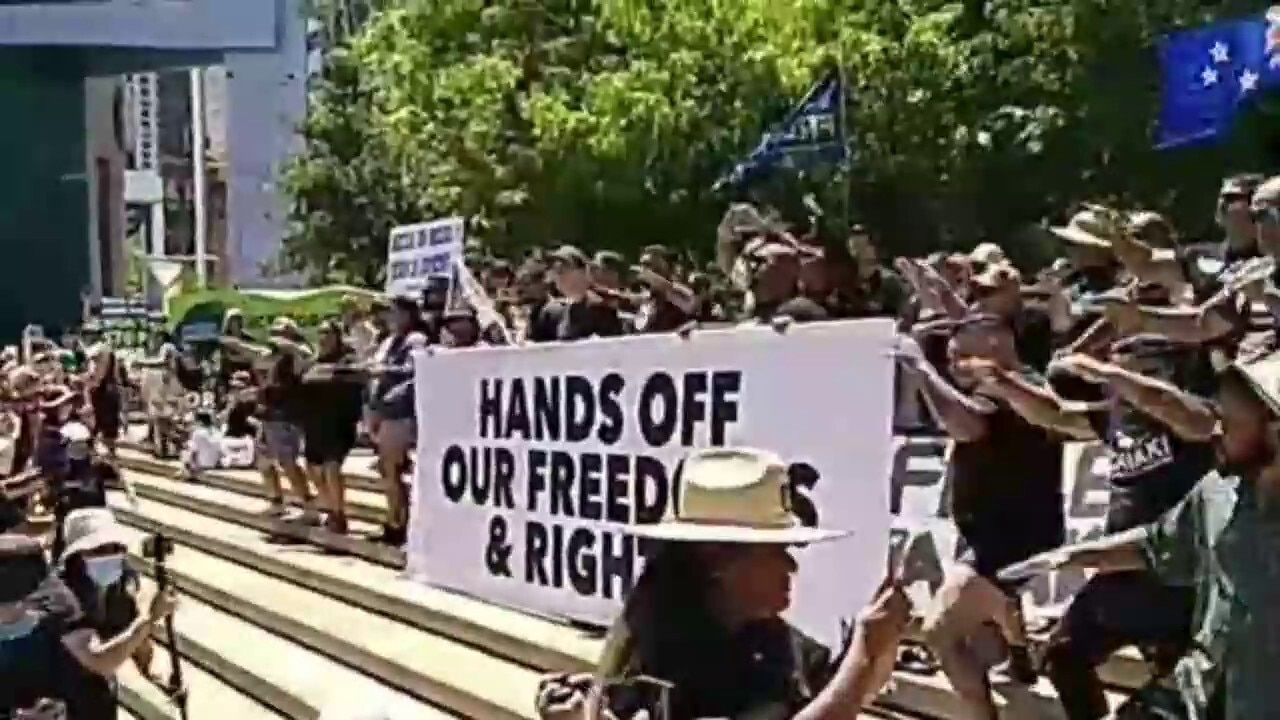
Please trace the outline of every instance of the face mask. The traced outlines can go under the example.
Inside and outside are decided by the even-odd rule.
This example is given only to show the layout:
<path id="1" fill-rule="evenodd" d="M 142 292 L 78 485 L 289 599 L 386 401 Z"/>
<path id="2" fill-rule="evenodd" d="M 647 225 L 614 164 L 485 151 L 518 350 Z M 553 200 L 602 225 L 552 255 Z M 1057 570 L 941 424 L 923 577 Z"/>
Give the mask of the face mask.
<path id="1" fill-rule="evenodd" d="M 118 582 L 123 575 L 124 563 L 124 556 L 108 556 L 110 557 L 85 558 L 86 575 L 100 588 L 106 588 Z"/>
<path id="2" fill-rule="evenodd" d="M 0 624 L 0 641 L 10 641 L 23 638 L 31 634 L 37 626 L 38 620 L 34 614 L 30 613 L 25 613 L 23 617 L 14 623 L 6 624 Z"/>

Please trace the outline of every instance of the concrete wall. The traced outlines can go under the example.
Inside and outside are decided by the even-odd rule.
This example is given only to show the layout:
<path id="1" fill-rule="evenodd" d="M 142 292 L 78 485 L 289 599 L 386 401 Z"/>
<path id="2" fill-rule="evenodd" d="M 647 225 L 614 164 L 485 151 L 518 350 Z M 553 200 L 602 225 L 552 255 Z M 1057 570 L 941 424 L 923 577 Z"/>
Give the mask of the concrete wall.
<path id="1" fill-rule="evenodd" d="M 57 49 L 0 49 L 0 154 L 4 161 L 0 175 L 0 340 L 12 341 L 27 322 L 39 322 L 52 329 L 77 320 L 80 314 L 80 294 L 90 283 L 87 237 L 90 195 L 86 166 L 85 128 L 86 120 L 82 58 Z"/>
<path id="2" fill-rule="evenodd" d="M 92 77 L 84 80 L 85 92 L 86 169 L 88 192 L 91 199 L 101 197 L 111 198 L 107 203 L 90 202 L 86 243 L 90 282 L 96 296 L 121 294 L 124 290 L 127 266 L 125 238 L 126 217 L 123 196 L 126 156 L 122 145 L 123 131 L 118 103 L 122 92 L 123 81 L 117 77 L 106 78 Z"/>
<path id="3" fill-rule="evenodd" d="M 227 53 L 225 61 L 227 150 L 228 277 L 232 282 L 245 286 L 291 285 L 295 278 L 265 276 L 260 270 L 278 257 L 288 214 L 279 188 L 279 174 L 290 156 L 301 148 L 296 131 L 306 114 L 307 45 L 302 0 L 282 0 L 279 9 L 281 16 L 277 26 L 281 29 L 276 53 Z"/>
<path id="4" fill-rule="evenodd" d="M 55 2 L 0 5 L 0 45 L 44 45 L 126 47 L 161 49 L 272 49 L 277 37 L 275 3 L 270 0 L 103 0 L 99 2 Z"/>

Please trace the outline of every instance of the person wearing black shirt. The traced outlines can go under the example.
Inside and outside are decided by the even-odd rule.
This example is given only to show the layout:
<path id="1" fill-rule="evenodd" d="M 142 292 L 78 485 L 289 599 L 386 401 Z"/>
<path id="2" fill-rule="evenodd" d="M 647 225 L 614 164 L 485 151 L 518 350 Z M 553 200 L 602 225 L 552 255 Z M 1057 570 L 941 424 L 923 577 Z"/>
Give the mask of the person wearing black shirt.
<path id="1" fill-rule="evenodd" d="M 530 321 L 539 333 L 550 332 L 550 337 L 540 337 L 544 341 L 572 341 L 592 337 L 609 337 L 623 334 L 624 329 L 617 311 L 592 292 L 588 269 L 588 259 L 578 248 L 565 245 L 551 255 L 553 279 L 561 297 L 550 301 Z M 530 332 L 529 340 L 539 341 L 539 337 Z"/>
<path id="2" fill-rule="evenodd" d="M 255 416 L 257 408 L 257 392 L 252 386 L 252 376 L 247 372 L 241 371 L 232 376 L 225 420 L 225 436 L 229 438 L 251 438 L 257 434 L 257 422 Z"/>
<path id="3" fill-rule="evenodd" d="M 286 509 L 279 476 L 282 471 L 303 507 L 302 513 L 291 520 L 305 524 L 319 524 L 319 516 L 305 475 L 298 463 L 301 452 L 302 437 L 301 424 L 303 409 L 300 402 L 301 376 L 312 355 L 294 321 L 284 316 L 275 319 L 271 325 L 269 347 L 258 347 L 230 338 L 225 339 L 239 351 L 256 356 L 259 375 L 264 379 L 257 392 L 259 429 L 258 466 L 268 493 L 269 503 L 263 514 L 269 517 L 285 517 Z"/>
<path id="4" fill-rule="evenodd" d="M 781 314 L 780 306 L 799 295 L 799 278 L 800 266 L 798 252 L 794 242 L 780 236 L 770 235 L 760 237 L 748 242 L 741 252 L 740 261 L 746 272 L 750 293 L 748 306 L 749 320 L 768 323 Z"/>
<path id="5" fill-rule="evenodd" d="M 1196 348 L 1176 345 L 1156 336 L 1134 336 L 1113 344 L 1110 363 L 1079 353 L 1055 361 L 1051 373 L 1085 381 L 1085 388 L 1072 383 L 1070 401 L 1051 396 L 1029 398 L 1024 410 L 1036 422 L 1080 440 L 1102 440 L 1109 460 L 1110 496 L 1105 526 L 1108 535 L 1152 523 L 1180 502 L 1212 466 L 1215 458 L 1211 441 L 1217 419 L 1206 402 L 1180 388 L 1202 387 L 1207 373 Z M 1159 676 L 1171 668 L 1171 661 L 1181 656 L 1188 640 L 1195 595 L 1192 589 L 1163 586 L 1150 572 L 1139 570 L 1094 576 L 1076 596 L 1051 637 L 1045 659 L 1046 669 L 1071 720 L 1099 720 L 1110 712 L 1094 668 L 1121 647 L 1134 644 L 1153 654 Z"/>
<path id="6" fill-rule="evenodd" d="M 362 412 L 362 387 L 364 375 L 355 371 L 356 360 L 353 352 L 343 342 L 341 326 L 332 321 L 327 321 L 320 326 L 317 356 L 302 377 L 301 398 L 304 451 L 308 472 L 328 513 L 324 526 L 331 532 L 345 534 L 348 529 L 345 498 L 345 482 L 341 467 L 356 443 L 357 428 Z"/>
<path id="7" fill-rule="evenodd" d="M 138 576 L 125 562 L 128 536 L 116 523 L 109 509 L 80 510 L 69 515 L 65 523 L 68 546 L 60 562 L 59 578 L 74 596 L 83 614 L 67 626 L 66 642 L 71 653 L 85 658 L 84 662 L 68 664 L 62 681 L 68 689 L 68 717 L 77 720 L 113 720 L 116 716 L 115 671 L 130 658 L 142 675 L 163 688 L 151 667 L 152 653 L 149 635 L 144 633 L 130 652 L 119 659 L 95 657 L 90 649 L 130 630 L 142 615 L 137 600 L 139 587 Z"/>
<path id="8" fill-rule="evenodd" d="M 877 659 L 892 658 L 893 642 L 909 622 L 909 603 L 900 590 L 887 583 L 877 594 L 876 612 L 860 614 L 848 651 L 838 656 L 781 617 L 791 603 L 791 577 L 799 567 L 788 546 L 838 538 L 841 532 L 803 525 L 784 501 L 788 473 L 781 457 L 765 451 L 719 448 L 695 452 L 683 461 L 679 519 L 630 527 L 632 534 L 655 542 L 653 553 L 610 631 L 594 676 L 551 676 L 541 684 L 536 705 L 542 720 L 582 720 L 598 716 L 584 709 L 595 688 L 601 691 L 605 719 L 632 720 L 643 712 L 670 720 L 729 718 L 840 720 L 856 717 L 888 678 Z M 663 684 L 670 688 L 663 704 Z"/>
<path id="9" fill-rule="evenodd" d="M 526 262 L 517 275 L 515 291 L 515 305 L 512 309 L 513 319 L 520 319 L 515 325 L 520 326 L 523 339 L 534 343 L 555 341 L 557 326 L 550 314 L 544 312 L 551 300 L 547 279 L 547 270 L 540 261 L 531 260 Z"/>
<path id="10" fill-rule="evenodd" d="M 1191 272 L 1191 280 L 1196 287 L 1198 297 L 1203 300 L 1217 291 L 1218 280 L 1226 269 L 1258 255 L 1257 230 L 1251 211 L 1251 201 L 1255 192 L 1264 180 L 1263 176 L 1255 174 L 1239 174 L 1224 179 L 1216 204 L 1215 221 L 1223 231 L 1224 239 L 1219 243 L 1188 247 L 1187 255 Z"/>
<path id="11" fill-rule="evenodd" d="M 693 319 L 698 309 L 697 297 L 689 288 L 674 279 L 673 255 L 665 246 L 652 245 L 645 248 L 638 264 L 633 270 L 636 279 L 647 288 L 647 294 L 641 302 L 637 312 L 636 331 L 643 333 L 674 331 Z"/>
<path id="12" fill-rule="evenodd" d="M 93 413 L 93 430 L 95 437 L 101 438 L 111 459 L 116 457 L 117 445 L 123 419 L 124 387 L 127 383 L 115 352 L 106 346 L 101 346 L 93 358 L 88 394 Z"/>
<path id="13" fill-rule="evenodd" d="M 1044 372 L 1052 355 L 1054 346 L 1054 335 L 1050 316 L 1044 309 L 1024 302 L 1022 291 L 1021 275 L 1013 266 L 1002 263 L 991 263 L 972 278 L 970 295 L 977 311 L 1002 317 L 1014 327 L 1017 350 L 1020 360 L 1037 372 Z"/>
<path id="14" fill-rule="evenodd" d="M 173 590 L 156 594 L 137 617 L 122 623 L 118 630 L 102 635 L 90 615 L 85 614 L 71 589 L 49 570 L 40 542 L 24 535 L 0 534 L 0 718 L 52 701 L 72 720 L 115 717 L 115 703 L 108 704 L 110 689 L 106 682 L 149 640 L 152 627 L 171 613 L 177 605 Z M 80 513 L 101 514 L 103 510 L 87 510 Z M 87 682 L 99 692 L 87 693 Z M 104 533 L 94 532 L 89 534 L 101 538 Z M 81 551 L 74 542 L 69 548 Z M 100 694 L 106 684 L 107 695 Z M 77 540 L 90 536 L 77 535 Z"/>
<path id="15" fill-rule="evenodd" d="M 1019 412 L 1019 394 L 1045 392 L 1043 379 L 1027 370 L 1018 359 L 1014 335 L 1006 320 L 990 315 L 969 316 L 958 323 L 948 347 L 951 381 L 928 363 L 916 341 L 900 336 L 898 352 L 902 368 L 920 380 L 928 407 L 955 443 L 951 458 L 952 489 L 951 513 L 965 548 L 958 565 L 949 572 L 925 623 L 925 633 L 969 717 L 996 717 L 987 677 L 969 642 L 985 623 L 995 623 L 1011 650 L 1010 674 L 1025 682 L 1033 676 L 1015 588 L 999 585 L 994 574 L 1008 563 L 1060 545 L 1065 537 L 1064 506 L 1060 483 L 1063 436 L 1032 424 Z"/>
<path id="16" fill-rule="evenodd" d="M 902 313 L 907 299 L 907 293 L 901 278 L 891 271 L 880 265 L 878 253 L 869 232 L 860 226 L 854 226 L 847 241 L 847 246 L 854 265 L 855 276 L 852 285 L 841 292 L 842 316 L 858 318 L 869 317 L 897 317 Z"/>

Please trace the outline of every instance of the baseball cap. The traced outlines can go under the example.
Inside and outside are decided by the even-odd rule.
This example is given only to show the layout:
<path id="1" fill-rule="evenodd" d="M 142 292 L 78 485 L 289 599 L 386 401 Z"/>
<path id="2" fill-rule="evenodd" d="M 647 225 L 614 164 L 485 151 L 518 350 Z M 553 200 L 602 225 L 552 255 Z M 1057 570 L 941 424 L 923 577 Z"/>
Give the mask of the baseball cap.
<path id="1" fill-rule="evenodd" d="M 552 259 L 571 263 L 578 267 L 583 267 L 588 263 L 588 259 L 585 253 L 580 249 L 575 246 L 566 244 L 559 247 L 548 256 Z"/>

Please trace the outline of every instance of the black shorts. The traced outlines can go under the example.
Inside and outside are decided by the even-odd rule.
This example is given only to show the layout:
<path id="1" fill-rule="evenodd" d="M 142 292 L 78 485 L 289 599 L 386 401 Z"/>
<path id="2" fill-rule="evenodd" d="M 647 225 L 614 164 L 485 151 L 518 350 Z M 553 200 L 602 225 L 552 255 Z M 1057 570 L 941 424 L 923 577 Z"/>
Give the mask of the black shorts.
<path id="1" fill-rule="evenodd" d="M 964 543 L 957 561 L 970 567 L 980 576 L 992 581 L 1004 591 L 1011 594 L 1016 592 L 1024 582 L 1005 582 L 996 580 L 999 570 L 1037 554 L 1059 547 L 1065 542 L 1065 523 L 1062 517 L 1049 516 L 1036 523 L 1010 523 L 1006 518 L 1003 524 L 989 520 L 984 522 L 959 525 L 960 536 Z"/>
<path id="2" fill-rule="evenodd" d="M 1195 603 L 1195 590 L 1190 588 L 1166 586 L 1151 572 L 1136 571 L 1097 575 L 1091 578 L 1075 596 L 1051 637 L 1049 647 L 1070 646 L 1072 652 L 1094 666 L 1100 664 L 1115 651 L 1127 645 L 1136 645 L 1143 649 L 1160 651 L 1166 660 L 1179 658 L 1190 641 L 1192 620 Z"/>
<path id="3" fill-rule="evenodd" d="M 354 447 L 356 439 L 354 433 L 335 432 L 332 428 L 307 428 L 304 432 L 304 448 L 303 455 L 308 465 L 320 465 L 328 463 L 342 464 Z"/>

